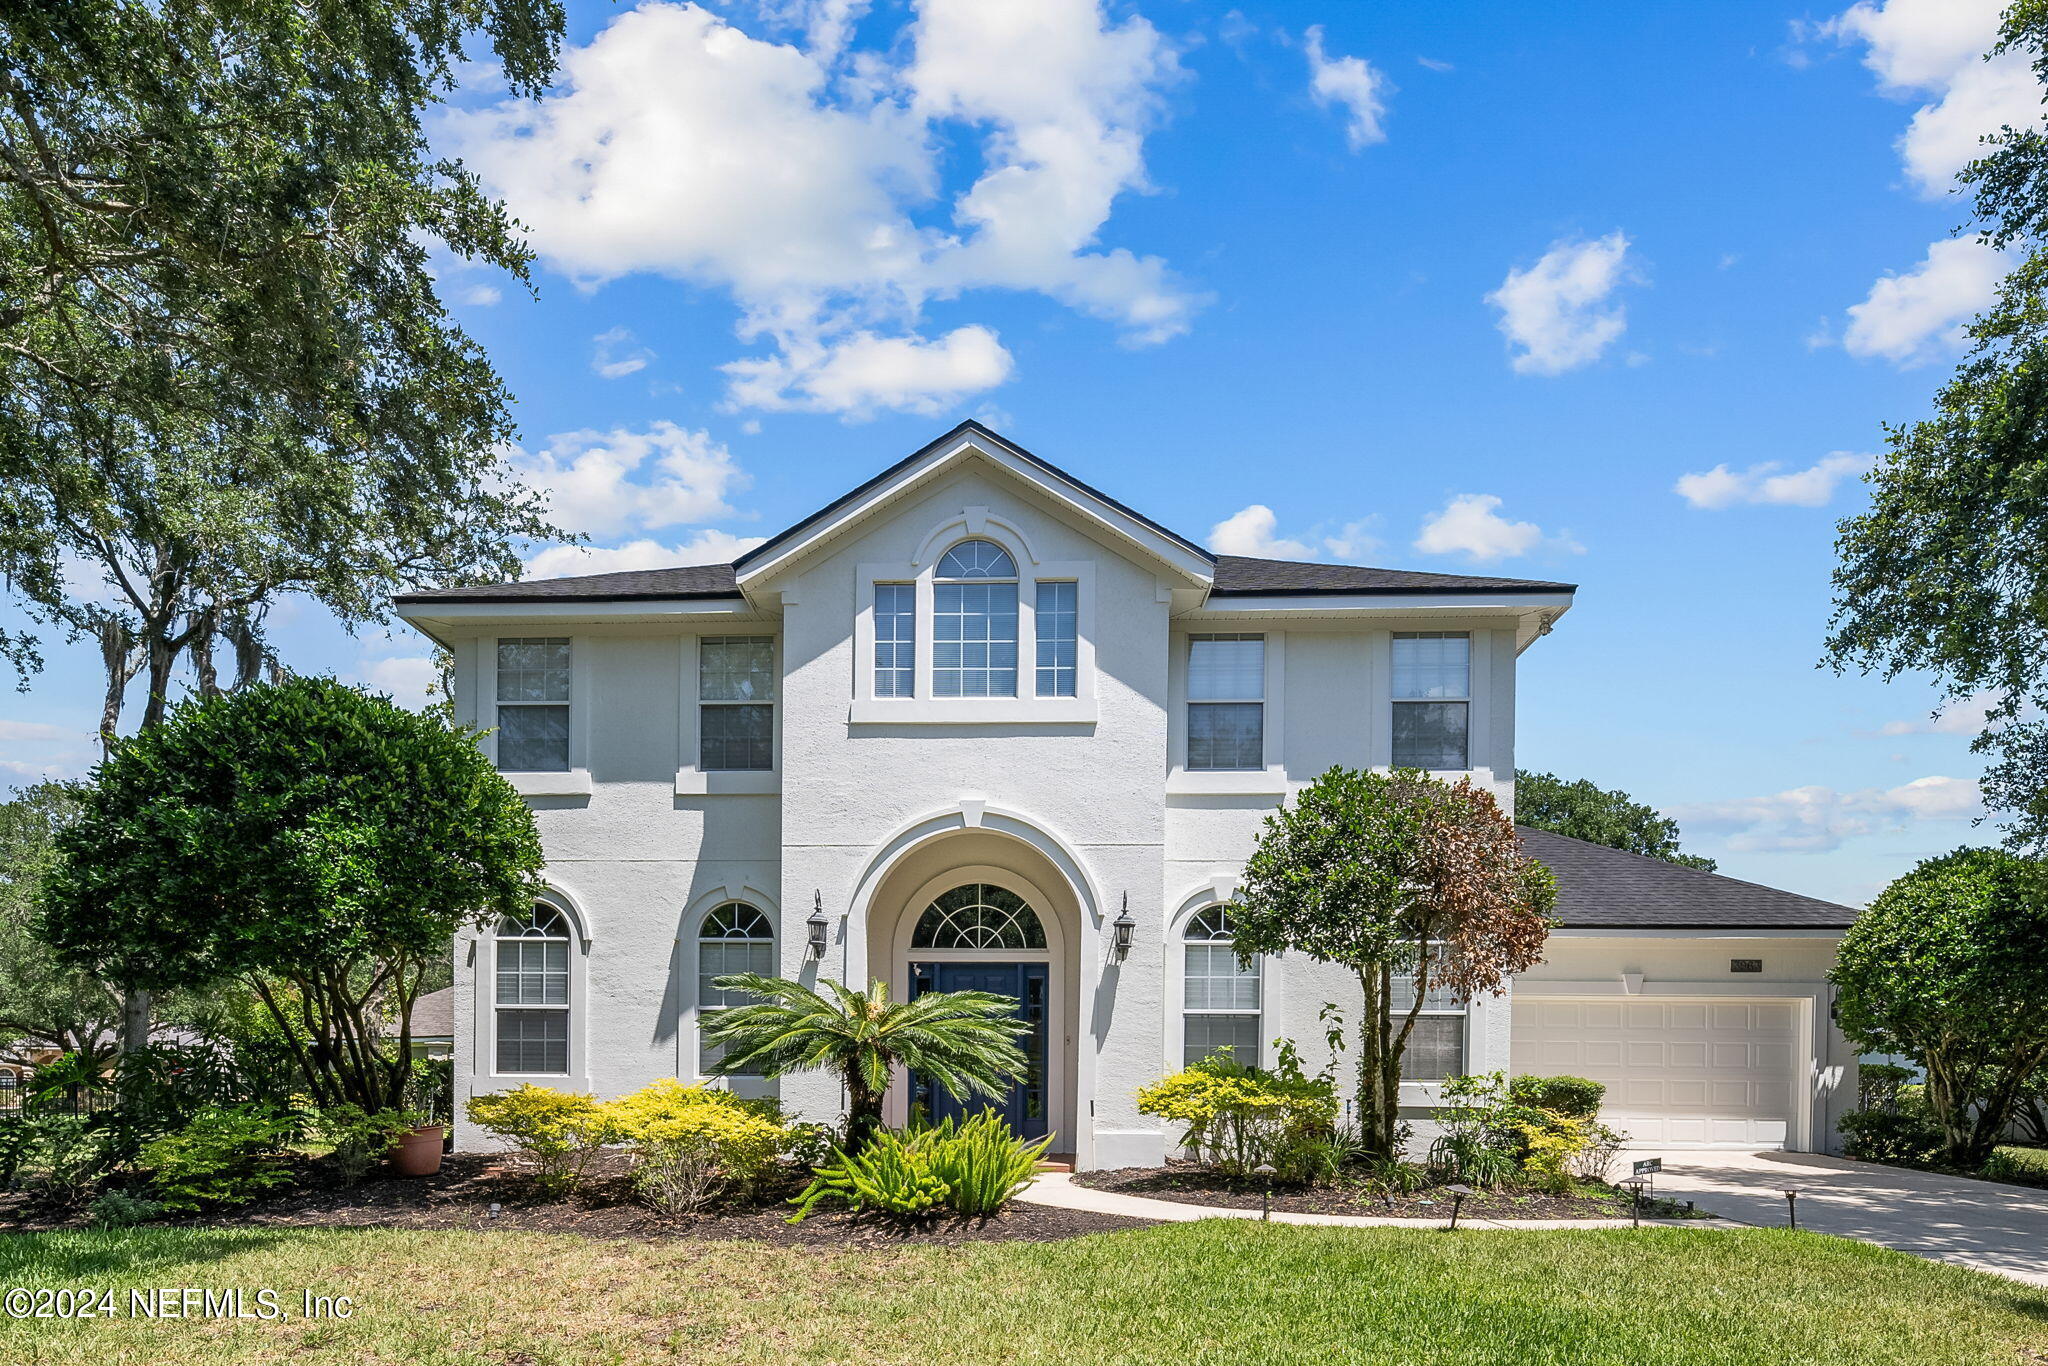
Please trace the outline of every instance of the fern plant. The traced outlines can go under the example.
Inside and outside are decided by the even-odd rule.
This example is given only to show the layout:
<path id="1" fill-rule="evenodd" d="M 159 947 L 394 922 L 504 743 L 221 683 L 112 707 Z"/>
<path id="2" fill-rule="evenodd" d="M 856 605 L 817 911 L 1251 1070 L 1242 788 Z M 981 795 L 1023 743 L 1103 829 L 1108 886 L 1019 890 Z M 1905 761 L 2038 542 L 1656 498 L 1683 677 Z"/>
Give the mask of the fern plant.
<path id="1" fill-rule="evenodd" d="M 969 1217 L 988 1217 L 998 1212 L 1036 1177 L 1037 1164 L 1052 1141 L 1052 1134 L 1032 1143 L 1015 1135 L 1004 1121 L 985 1110 L 956 1129 L 951 1118 L 911 1139 L 914 1147 L 926 1153 L 933 1172 L 951 1188 L 946 1204 L 957 1214 Z"/>
<path id="2" fill-rule="evenodd" d="M 831 1162 L 816 1169 L 812 1183 L 791 1202 L 799 1207 L 788 1222 L 795 1224 L 806 1218 L 820 1201 L 830 1198 L 842 1200 L 853 1210 L 908 1216 L 927 1215 L 946 1200 L 952 1188 L 934 1172 L 929 1154 L 885 1128 L 877 1132 L 866 1147 L 853 1157 L 836 1148 Z"/>
<path id="3" fill-rule="evenodd" d="M 930 992 L 908 1002 L 890 1001 L 886 984 L 876 980 L 865 993 L 828 980 L 829 998 L 788 979 L 739 973 L 714 979 L 714 986 L 755 996 L 754 1003 L 725 1009 L 703 1027 L 706 1040 L 724 1051 L 716 1071 L 774 1077 L 821 1068 L 836 1073 L 847 1091 L 847 1112 L 841 1146 L 844 1152 L 861 1153 L 881 1124 L 883 1100 L 894 1069 L 900 1066 L 914 1071 L 962 1102 L 975 1095 L 1000 1096 L 1027 1070 L 1027 1060 L 1015 1040 L 1028 1027 L 1016 1017 L 1015 999 L 982 991 Z"/>

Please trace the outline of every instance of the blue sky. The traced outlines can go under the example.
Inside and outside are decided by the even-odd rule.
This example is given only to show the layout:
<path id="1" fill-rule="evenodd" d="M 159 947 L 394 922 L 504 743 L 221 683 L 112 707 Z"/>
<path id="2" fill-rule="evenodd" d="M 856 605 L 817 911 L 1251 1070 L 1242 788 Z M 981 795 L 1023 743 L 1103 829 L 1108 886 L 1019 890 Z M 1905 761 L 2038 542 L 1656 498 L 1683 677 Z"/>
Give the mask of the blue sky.
<path id="1" fill-rule="evenodd" d="M 1968 726 L 1931 724 L 1928 683 L 1839 678 L 1818 668 L 1835 522 L 1863 498 L 1856 477 L 1888 422 L 1920 415 L 1955 357 L 1954 328 L 1985 300 L 1999 263 L 1984 247 L 1946 239 L 1964 214 L 1949 181 L 1982 132 L 2038 112 L 2025 68 L 1976 60 L 1995 29 L 1995 2 L 1906 0 L 1814 11 L 1771 5 L 1265 4 L 772 0 L 725 6 L 575 4 L 563 83 L 543 106 L 509 103 L 480 67 L 435 136 L 510 201 L 542 256 L 536 299 L 496 275 L 445 262 L 446 294 L 519 395 L 519 465 L 597 549 L 535 551 L 535 573 L 726 559 L 968 415 L 1221 550 L 1574 580 L 1580 605 L 1522 661 L 1522 763 L 1624 788 L 1684 819 L 1689 843 L 1737 875 L 1858 904 L 1919 858 L 1977 838 Z M 44 676 L 0 720 L 0 779 L 82 771 L 91 759 L 97 655 L 59 645 Z M 351 639 L 316 609 L 287 604 L 274 618 L 286 662 L 416 694 L 427 672 L 417 636 Z"/>

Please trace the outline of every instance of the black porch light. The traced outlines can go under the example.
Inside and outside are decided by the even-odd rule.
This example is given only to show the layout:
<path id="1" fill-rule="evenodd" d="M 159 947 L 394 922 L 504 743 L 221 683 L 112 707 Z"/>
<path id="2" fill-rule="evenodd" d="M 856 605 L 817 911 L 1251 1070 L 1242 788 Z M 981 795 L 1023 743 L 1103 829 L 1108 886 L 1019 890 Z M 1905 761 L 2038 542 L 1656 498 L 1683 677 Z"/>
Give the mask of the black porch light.
<path id="1" fill-rule="evenodd" d="M 829 925 L 822 908 L 822 892 L 814 889 L 814 910 L 807 920 L 807 943 L 810 956 L 814 959 L 822 959 L 827 947 Z"/>
<path id="2" fill-rule="evenodd" d="M 1122 903 L 1119 915 L 1112 921 L 1115 953 L 1119 959 L 1125 958 L 1130 950 L 1137 922 L 1128 910 L 1128 891 L 1122 895 Z"/>

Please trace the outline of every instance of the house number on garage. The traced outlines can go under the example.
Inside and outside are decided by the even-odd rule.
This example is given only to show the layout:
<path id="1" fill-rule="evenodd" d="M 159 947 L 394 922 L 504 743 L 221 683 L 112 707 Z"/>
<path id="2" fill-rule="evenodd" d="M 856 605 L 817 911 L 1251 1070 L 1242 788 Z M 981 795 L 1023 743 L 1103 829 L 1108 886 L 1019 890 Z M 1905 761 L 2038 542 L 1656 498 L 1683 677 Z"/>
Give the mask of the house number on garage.
<path id="1" fill-rule="evenodd" d="M 1762 959 L 1750 958 L 1730 959 L 1730 972 L 1735 973 L 1761 973 L 1763 969 Z"/>

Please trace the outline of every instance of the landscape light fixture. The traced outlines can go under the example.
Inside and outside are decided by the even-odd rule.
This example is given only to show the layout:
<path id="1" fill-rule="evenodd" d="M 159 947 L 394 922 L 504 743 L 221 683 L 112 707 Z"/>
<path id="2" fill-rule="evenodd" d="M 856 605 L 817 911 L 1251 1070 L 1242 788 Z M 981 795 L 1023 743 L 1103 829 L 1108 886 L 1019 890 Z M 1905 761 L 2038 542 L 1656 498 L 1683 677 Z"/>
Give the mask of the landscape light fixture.
<path id="1" fill-rule="evenodd" d="M 1795 1189 L 1787 1189 L 1783 1191 L 1788 1203 L 1788 1226 L 1792 1231 L 1797 1231 L 1796 1208 L 1796 1199 L 1799 1192 Z"/>
<path id="2" fill-rule="evenodd" d="M 1254 1169 L 1254 1173 L 1264 1178 L 1265 1185 L 1262 1195 L 1262 1221 L 1270 1223 L 1271 1211 L 1272 1181 L 1277 1170 L 1268 1162 L 1262 1162 Z"/>
<path id="3" fill-rule="evenodd" d="M 1642 1193 L 1648 1183 L 1639 1177 L 1621 1182 L 1623 1187 L 1631 1192 L 1632 1200 L 1631 1205 L 1632 1227 L 1640 1227 L 1640 1220 Z"/>
<path id="4" fill-rule="evenodd" d="M 1111 922 L 1114 933 L 1114 947 L 1117 958 L 1121 960 L 1126 957 L 1131 947 L 1136 923 L 1128 908 L 1128 891 L 1123 893 L 1120 914 Z"/>
<path id="5" fill-rule="evenodd" d="M 814 959 L 822 959 L 828 944 L 828 922 L 823 911 L 821 891 L 814 890 L 814 909 L 806 922 L 808 934 L 807 943 L 810 956 Z"/>
<path id="6" fill-rule="evenodd" d="M 1452 1195 L 1454 1203 L 1449 1226 L 1450 1231 L 1456 1230 L 1463 1199 L 1472 1194 L 1473 1190 L 1470 1186 L 1462 1183 L 1453 1183 L 1445 1187 L 1446 1191 Z"/>

